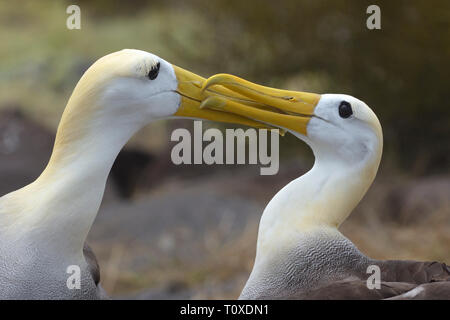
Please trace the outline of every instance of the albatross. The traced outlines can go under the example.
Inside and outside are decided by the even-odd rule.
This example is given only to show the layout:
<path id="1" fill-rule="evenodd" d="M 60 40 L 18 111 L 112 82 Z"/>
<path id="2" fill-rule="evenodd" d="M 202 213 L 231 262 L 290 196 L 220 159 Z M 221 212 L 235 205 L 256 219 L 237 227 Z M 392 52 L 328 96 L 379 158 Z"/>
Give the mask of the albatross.
<path id="1" fill-rule="evenodd" d="M 116 156 L 129 139 L 141 128 L 150 122 L 165 118 L 183 118 L 213 120 L 257 127 L 266 127 L 248 118 L 223 112 L 199 108 L 205 98 L 217 95 L 237 99 L 241 97 L 223 87 L 213 90 L 202 90 L 204 78 L 171 64 L 159 57 L 145 51 L 126 49 L 100 58 L 84 74 L 76 86 L 67 104 L 58 127 L 53 150 L 48 165 L 39 177 L 32 183 L 0 198 L 0 299 L 94 299 L 107 298 L 99 283 L 100 279 L 99 267 L 93 253 L 84 242 L 97 214 L 103 195 L 107 178 Z M 71 277 L 78 269 L 79 281 Z"/>
<path id="2" fill-rule="evenodd" d="M 289 183 L 276 194 L 267 205 L 260 220 L 255 261 L 251 274 L 240 296 L 241 299 L 450 299 L 450 267 L 444 263 L 394 260 L 383 261 L 372 259 L 361 252 L 351 241 L 337 230 L 361 200 L 375 178 L 382 155 L 383 141 L 381 125 L 375 113 L 362 101 L 351 96 L 342 94 L 319 94 L 281 90 L 258 85 L 228 74 L 218 74 L 208 79 L 203 86 L 203 90 L 224 87 L 240 95 L 240 100 L 214 96 L 209 97 L 201 104 L 202 108 L 227 112 L 277 127 L 289 132 L 309 145 L 315 155 L 315 163 L 310 171 Z M 378 286 L 374 287 L 367 284 L 369 277 L 377 267 L 379 272 Z"/>

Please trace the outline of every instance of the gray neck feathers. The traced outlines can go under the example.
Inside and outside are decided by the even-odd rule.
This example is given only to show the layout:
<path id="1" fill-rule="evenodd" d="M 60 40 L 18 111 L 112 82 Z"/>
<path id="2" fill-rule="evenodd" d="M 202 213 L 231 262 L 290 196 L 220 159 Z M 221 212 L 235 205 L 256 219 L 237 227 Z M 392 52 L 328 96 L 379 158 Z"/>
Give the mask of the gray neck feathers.
<path id="1" fill-rule="evenodd" d="M 370 263 L 370 259 L 361 253 L 353 243 L 336 230 L 332 231 L 326 230 L 319 230 L 306 234 L 299 235 L 296 246 L 282 250 L 269 257 L 263 257 L 255 262 L 255 265 L 248 281 L 241 294 L 240 299 L 280 299 L 295 295 L 326 283 L 351 277 L 362 278 L 366 273 L 366 268 Z"/>

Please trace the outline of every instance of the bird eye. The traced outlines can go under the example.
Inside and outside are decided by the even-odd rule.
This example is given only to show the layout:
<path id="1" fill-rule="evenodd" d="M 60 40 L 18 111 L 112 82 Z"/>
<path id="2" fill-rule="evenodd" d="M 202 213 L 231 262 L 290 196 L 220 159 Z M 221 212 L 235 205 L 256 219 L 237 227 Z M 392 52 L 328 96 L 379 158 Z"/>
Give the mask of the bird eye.
<path id="1" fill-rule="evenodd" d="M 339 113 L 340 117 L 345 118 L 346 118 L 350 117 L 353 113 L 351 105 L 346 101 L 342 101 L 339 106 Z"/>
<path id="2" fill-rule="evenodd" d="M 154 65 L 150 71 L 149 70 L 148 77 L 151 81 L 152 80 L 156 79 L 159 73 L 160 66 L 160 62 L 158 62 L 155 66 Z"/>

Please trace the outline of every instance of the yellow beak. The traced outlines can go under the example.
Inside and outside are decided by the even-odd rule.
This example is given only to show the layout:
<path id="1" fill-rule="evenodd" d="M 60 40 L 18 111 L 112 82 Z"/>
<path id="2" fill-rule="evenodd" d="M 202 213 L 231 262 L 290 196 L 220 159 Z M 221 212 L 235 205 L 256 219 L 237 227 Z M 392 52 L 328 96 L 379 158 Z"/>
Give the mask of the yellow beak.
<path id="1" fill-rule="evenodd" d="M 181 97 L 181 104 L 178 110 L 174 115 L 175 116 L 199 119 L 203 119 L 222 122 L 238 124 L 260 128 L 268 128 L 272 129 L 273 127 L 240 115 L 236 113 L 230 113 L 225 110 L 221 110 L 213 108 L 202 108 L 201 105 L 209 98 L 215 96 L 223 96 L 232 99 L 236 99 L 245 98 L 245 97 L 224 87 L 218 87 L 216 91 L 208 90 L 204 90 L 204 86 L 206 79 L 193 73 L 173 65 L 178 82 L 177 92 Z"/>
<path id="2" fill-rule="evenodd" d="M 229 114 L 247 118 L 252 121 L 257 121 L 264 124 L 295 131 L 307 136 L 307 126 L 321 97 L 320 94 L 282 90 L 261 86 L 231 75 L 225 74 L 218 74 L 209 78 L 203 83 L 202 92 L 208 96 L 201 104 L 202 111 L 206 109 L 220 111 L 229 113 Z"/>

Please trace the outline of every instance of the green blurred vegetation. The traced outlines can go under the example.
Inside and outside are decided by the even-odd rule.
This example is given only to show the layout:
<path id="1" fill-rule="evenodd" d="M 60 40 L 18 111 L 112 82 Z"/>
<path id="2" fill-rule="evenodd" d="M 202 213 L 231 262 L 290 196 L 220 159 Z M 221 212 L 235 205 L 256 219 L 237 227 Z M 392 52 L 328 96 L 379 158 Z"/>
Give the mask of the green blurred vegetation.
<path id="1" fill-rule="evenodd" d="M 135 48 L 150 51 L 174 63 L 206 76 L 220 72 L 232 73 L 262 84 L 308 91 L 347 93 L 362 99 L 378 114 L 384 130 L 385 144 L 385 160 L 393 163 L 399 168 L 417 175 L 448 172 L 450 160 L 450 109 L 447 100 L 450 81 L 450 2 L 446 0 L 438 1 L 378 1 L 342 0 L 332 1 L 272 0 L 244 1 L 240 0 L 192 1 L 171 0 L 145 1 L 85 1 L 41 1 L 1 2 L 0 8 L 0 108 L 11 107 L 21 108 L 47 125 L 55 127 L 71 91 L 84 70 L 96 59 L 110 52 L 126 48 Z M 75 3 L 81 7 L 82 30 L 68 30 L 65 26 L 67 5 Z M 381 6 L 382 29 L 373 31 L 366 29 L 366 7 L 372 3 Z M 296 139 L 288 138 L 282 142 L 294 146 L 299 149 Z"/>

